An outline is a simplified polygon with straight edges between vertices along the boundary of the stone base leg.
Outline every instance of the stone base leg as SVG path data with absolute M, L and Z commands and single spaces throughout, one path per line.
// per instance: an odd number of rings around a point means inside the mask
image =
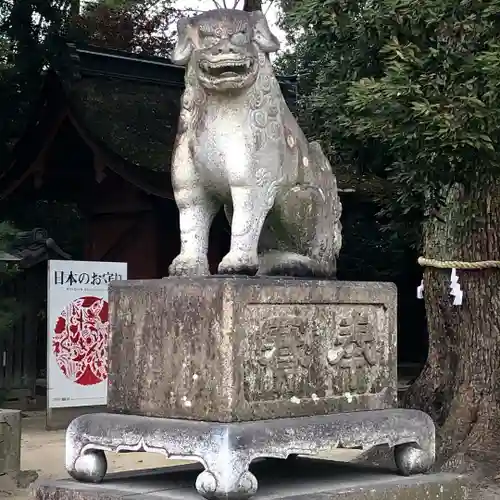
M 256 478 L 249 470 L 250 463 L 246 460 L 241 460 L 235 453 L 228 462 L 228 456 L 222 454 L 212 456 L 205 464 L 206 468 L 197 478 L 195 486 L 200 495 L 208 499 L 241 499 L 248 498 L 257 492 L 258 482 Z M 89 450 L 77 458 L 73 468 L 69 469 L 69 473 L 75 480 L 83 482 L 100 483 L 105 477 L 107 470 L 107 460 L 103 450 Z
M 415 410 L 394 409 L 343 413 L 319 416 L 236 423 L 224 423 L 152 418 L 131 415 L 91 414 L 75 419 L 68 428 L 66 438 L 66 469 L 75 480 L 86 482 L 101 482 L 106 474 L 107 464 L 105 452 L 149 452 L 160 453 L 169 458 L 193 460 L 200 462 L 206 469 L 196 479 L 196 488 L 201 495 L 210 500 L 239 500 L 246 499 L 256 493 L 258 487 L 257 478 L 248 470 L 252 461 L 259 458 L 275 458 L 284 459 L 298 455 L 315 455 L 331 451 L 338 447 L 368 449 L 381 445 L 388 445 L 395 449 L 396 463 L 401 474 L 410 475 L 428 471 L 434 463 L 435 447 L 434 424 L 428 415 Z
M 248 470 L 250 465 L 249 460 L 241 459 L 235 454 L 228 461 L 228 457 L 222 454 L 217 457 L 215 457 L 206 464 L 206 470 L 199 475 L 196 481 L 196 490 L 204 497 L 211 500 L 221 499 L 236 500 L 249 498 L 257 492 L 258 486 L 257 478 Z
M 407 443 L 396 446 L 394 450 L 396 466 L 401 474 L 407 476 L 428 472 L 434 463 L 434 454 L 429 452 L 429 450 L 422 449 L 416 443 Z
M 108 465 L 105 453 L 101 450 L 88 450 L 80 455 L 75 461 L 73 466 L 68 469 L 68 472 L 75 480 L 84 482 L 99 483 L 103 480 L 107 472 Z

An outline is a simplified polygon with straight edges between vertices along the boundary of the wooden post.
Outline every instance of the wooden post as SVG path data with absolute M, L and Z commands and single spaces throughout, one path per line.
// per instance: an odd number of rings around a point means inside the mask
M 247 12 L 253 11 L 257 11 L 262 10 L 262 0 L 245 0 L 244 5 L 244 11 L 249 11 Z
M 76 17 L 80 14 L 81 6 L 80 0 L 72 0 L 70 4 L 70 11 L 71 17 Z

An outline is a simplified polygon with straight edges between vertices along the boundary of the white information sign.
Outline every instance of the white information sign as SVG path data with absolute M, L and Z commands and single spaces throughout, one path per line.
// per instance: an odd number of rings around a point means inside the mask
M 47 364 L 47 403 L 49 409 L 56 408 L 107 405 L 108 340 L 109 330 L 108 303 L 108 285 L 112 280 L 127 280 L 127 263 L 114 262 L 51 260 L 48 266 L 48 294 L 47 307 L 48 311 Z

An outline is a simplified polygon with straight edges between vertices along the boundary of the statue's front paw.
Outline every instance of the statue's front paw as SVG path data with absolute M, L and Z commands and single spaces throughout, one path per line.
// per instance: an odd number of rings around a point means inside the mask
M 197 256 L 187 255 L 180 253 L 173 261 L 169 268 L 169 276 L 205 276 L 210 275 L 208 261 L 206 256 Z
M 258 268 L 258 257 L 244 252 L 229 252 L 223 259 L 219 265 L 218 270 L 218 274 L 223 274 L 256 275 Z

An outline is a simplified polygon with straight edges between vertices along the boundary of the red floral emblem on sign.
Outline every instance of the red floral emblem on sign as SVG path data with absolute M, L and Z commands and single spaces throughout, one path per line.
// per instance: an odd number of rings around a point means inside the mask
M 72 381 L 80 385 L 88 386 L 97 384 L 107 379 L 107 347 L 109 323 L 108 314 L 108 304 L 104 299 L 91 296 L 87 296 L 76 299 L 66 306 L 57 319 L 52 342 L 52 347 L 58 365 L 64 375 Z

